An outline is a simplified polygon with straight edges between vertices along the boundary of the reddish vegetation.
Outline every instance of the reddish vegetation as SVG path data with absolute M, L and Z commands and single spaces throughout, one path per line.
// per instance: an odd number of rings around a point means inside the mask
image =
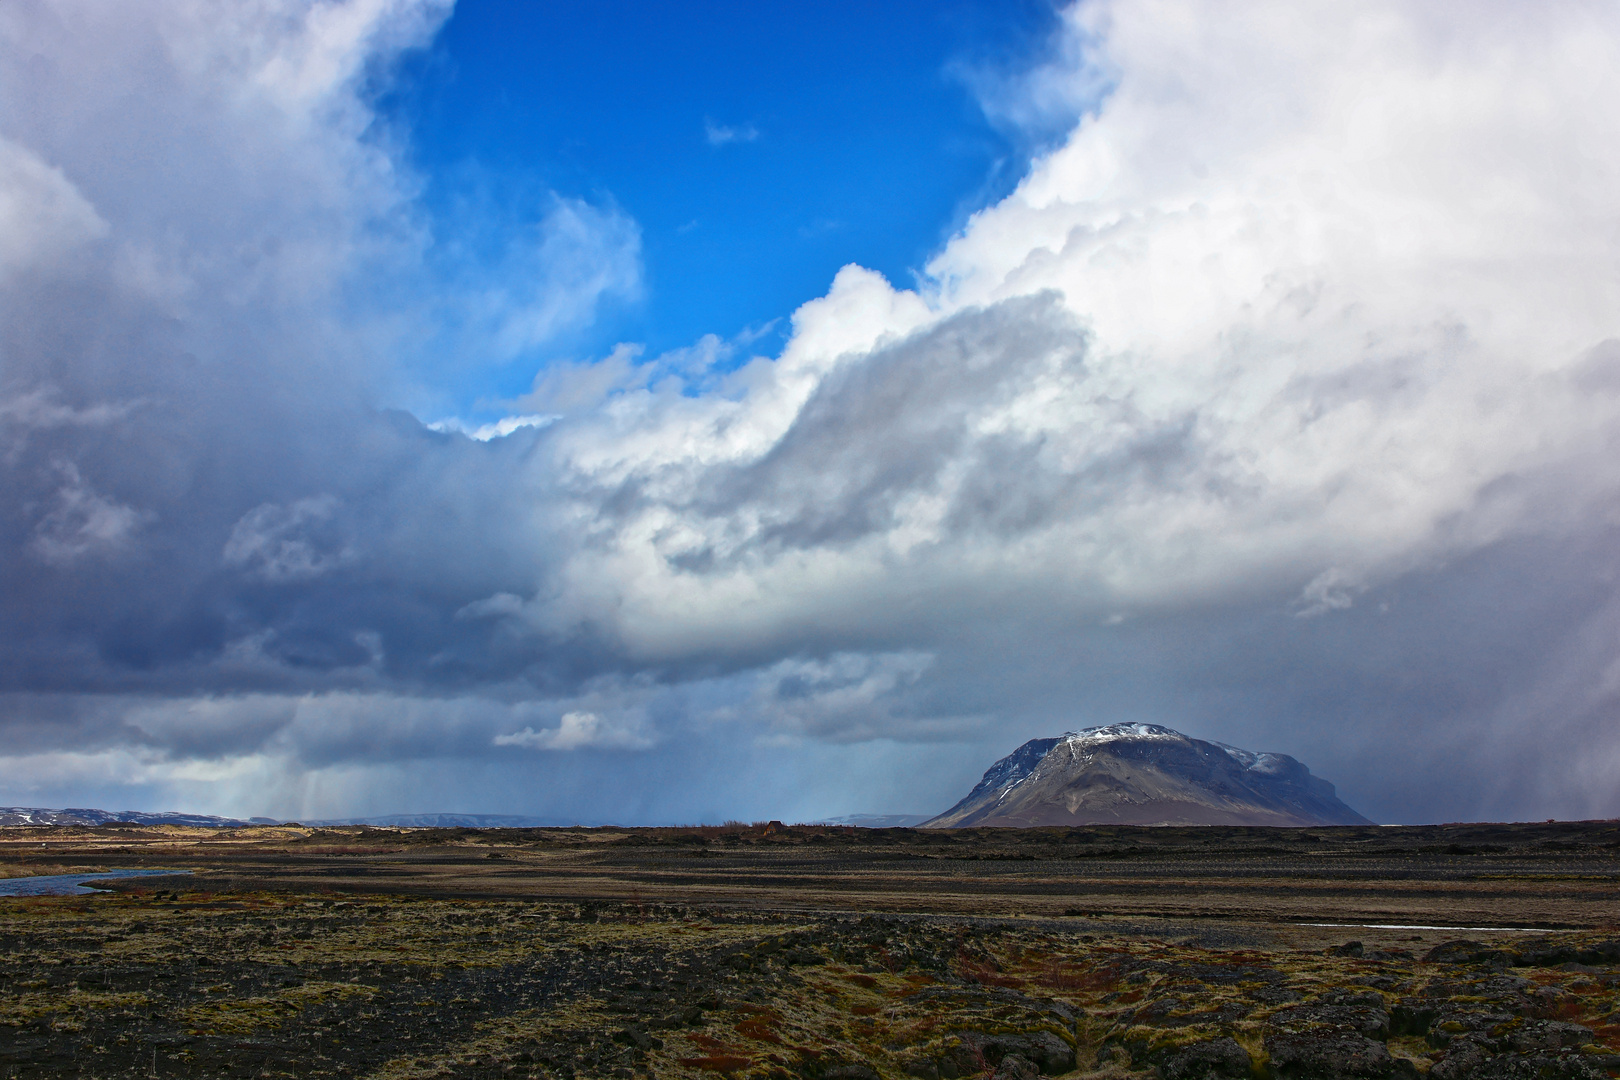
M 782 1040 L 776 1031 L 783 1021 L 782 1016 L 774 1010 L 764 1007 L 746 1004 L 739 1004 L 737 1011 L 744 1014 L 744 1018 L 733 1025 L 735 1030 L 741 1037 L 781 1046 Z
M 703 1070 L 724 1073 L 736 1072 L 745 1069 L 753 1063 L 751 1058 L 727 1055 L 710 1055 L 706 1056 L 679 1059 L 682 1065 Z
M 746 1019 L 735 1024 L 734 1028 L 739 1035 L 757 1041 L 780 1045 L 782 1041 L 766 1021 L 759 1019 Z

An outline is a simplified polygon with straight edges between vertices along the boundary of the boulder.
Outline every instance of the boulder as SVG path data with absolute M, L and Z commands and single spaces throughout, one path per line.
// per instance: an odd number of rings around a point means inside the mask
M 1076 1056 L 1072 1047 L 1062 1039 L 1047 1030 L 1020 1034 L 1004 1033 L 989 1035 L 979 1032 L 965 1032 L 954 1056 L 960 1072 L 966 1076 L 987 1066 L 999 1066 L 1007 1056 L 1017 1056 L 1034 1065 L 1038 1072 L 1057 1076 L 1070 1071 L 1076 1066 Z
M 1286 1032 L 1269 1035 L 1265 1042 L 1273 1075 L 1284 1080 L 1361 1080 L 1365 1078 L 1416 1077 L 1416 1068 L 1409 1062 L 1392 1058 L 1384 1043 L 1351 1032 L 1321 1029 L 1305 1032 Z
M 1165 1055 L 1159 1063 L 1159 1069 L 1163 1080 L 1212 1080 L 1216 1078 L 1244 1078 L 1252 1075 L 1253 1063 L 1248 1053 L 1231 1037 L 1222 1037 L 1184 1045 Z
M 1423 962 L 1430 963 L 1465 964 L 1490 964 L 1494 966 L 1507 967 L 1522 962 L 1518 954 L 1488 946 L 1480 942 L 1463 939 L 1458 939 L 1441 943 L 1428 951 L 1423 958 Z
M 1038 1080 L 1041 1074 L 1040 1068 L 1033 1062 L 1018 1054 L 1007 1054 L 999 1064 L 994 1075 L 994 1080 Z

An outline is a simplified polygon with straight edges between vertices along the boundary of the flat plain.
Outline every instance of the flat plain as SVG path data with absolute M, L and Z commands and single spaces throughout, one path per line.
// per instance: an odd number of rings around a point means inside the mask
M 337 828 L 8 827 L 0 831 L 0 875 L 172 867 L 189 875 L 112 881 L 107 895 L 0 900 L 0 1076 L 290 1076 L 799 1077 L 816 1080 L 1078 1077 L 1604 1077 L 1620 1063 L 1620 824 L 1596 823 L 1315 829 L 1129 828 L 928 831 L 798 827 L 489 830 Z

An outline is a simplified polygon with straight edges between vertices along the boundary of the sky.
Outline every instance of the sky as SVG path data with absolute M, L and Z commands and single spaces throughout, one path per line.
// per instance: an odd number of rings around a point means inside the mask
M 1620 817 L 1620 113 L 1620 10 L 1598 3 L 1125 0 L 786 5 L 358 0 L 13 0 L 0 10 L 0 803 L 315 818 L 450 811 L 649 824 L 941 811 L 1025 739 L 1134 720 L 1304 761 L 1364 815 L 1389 822 Z

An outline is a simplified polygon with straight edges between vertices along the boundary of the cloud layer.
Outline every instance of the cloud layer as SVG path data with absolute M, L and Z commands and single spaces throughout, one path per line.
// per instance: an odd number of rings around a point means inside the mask
M 472 429 L 388 409 L 425 370 L 418 341 L 453 342 L 446 365 L 511 362 L 640 285 L 636 226 L 615 208 L 554 197 L 518 248 L 439 250 L 393 133 L 367 105 L 400 51 L 428 41 L 446 11 L 436 3 L 15 4 L 0 13 L 0 555 L 10 587 L 0 605 L 0 689 L 11 802 L 158 800 L 173 808 L 317 816 L 456 809 L 616 821 L 939 809 L 1025 737 L 1133 719 L 1305 759 L 1361 811 L 1384 820 L 1620 814 L 1614 443 L 1620 412 L 1620 125 L 1620 18 L 1603 6 L 1247 4 L 1228 8 L 1171 0 L 1084 4 L 1068 12 L 1055 61 L 993 103 L 1012 122 L 1106 94 L 1003 202 L 979 212 L 906 290 L 853 265 L 797 312 L 783 353 L 744 361 L 718 338 L 651 360 L 630 345 L 595 364 L 545 369 L 507 423 Z

